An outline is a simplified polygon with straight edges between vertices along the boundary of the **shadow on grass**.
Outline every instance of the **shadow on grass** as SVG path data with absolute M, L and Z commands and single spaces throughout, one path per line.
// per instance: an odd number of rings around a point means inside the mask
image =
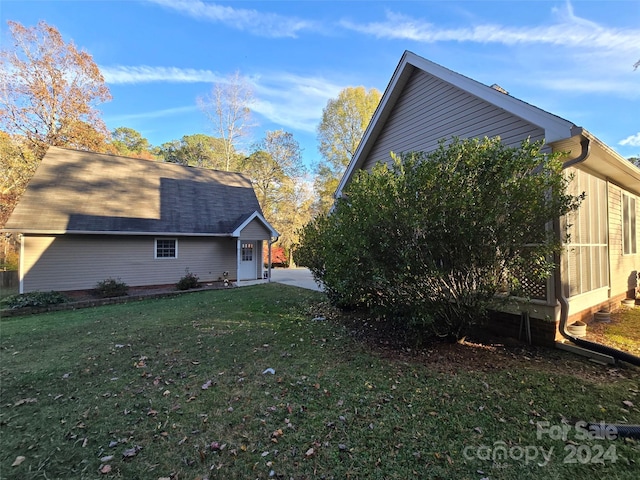
M 640 307 L 623 308 L 612 314 L 610 322 L 593 322 L 589 324 L 588 331 L 589 338 L 602 344 L 640 356 Z

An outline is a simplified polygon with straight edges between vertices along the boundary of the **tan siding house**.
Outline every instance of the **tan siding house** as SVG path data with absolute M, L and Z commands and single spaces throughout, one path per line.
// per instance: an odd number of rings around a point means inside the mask
M 619 306 L 622 299 L 636 297 L 640 267 L 639 237 L 640 189 L 640 170 L 600 141 L 582 127 L 513 97 L 500 88 L 489 87 L 409 52 L 405 51 L 336 192 L 336 197 L 340 198 L 357 170 L 369 170 L 377 163 L 390 163 L 390 154 L 435 150 L 441 140 L 447 141 L 453 137 L 466 138 L 499 137 L 508 146 L 518 146 L 523 139 L 545 140 L 544 151 L 565 152 L 567 156 L 564 164 L 567 175 L 572 175 L 571 188 L 574 194 L 586 192 L 586 198 L 578 211 L 569 218 L 559 219 L 558 236 L 567 229 L 571 239 L 564 247 L 559 269 L 540 291 L 529 292 L 530 301 L 522 301 L 512 313 L 525 313 L 541 321 L 556 320 L 562 332 L 566 325 L 578 320 L 590 320 L 597 310 Z
M 20 262 L 20 292 L 55 290 L 60 291 L 92 289 L 99 281 L 116 277 L 130 286 L 166 285 L 176 283 L 189 271 L 205 282 L 226 279 L 235 281 L 263 279 L 262 242 L 270 246 L 278 234 L 263 217 L 250 181 L 240 174 L 50 147 L 21 200 L 6 224 L 4 231 L 18 235 L 21 243 Z
M 500 136 L 507 145 L 517 146 L 525 139 L 540 140 L 544 138 L 544 131 L 539 127 L 531 124 L 460 89 L 419 69 L 414 69 L 394 108 L 378 136 L 373 143 L 364 168 L 369 169 L 377 162 L 390 162 L 389 152 L 399 153 L 415 151 L 430 151 L 435 149 L 441 139 L 455 137 L 489 137 Z M 428 130 L 423 127 L 429 125 Z

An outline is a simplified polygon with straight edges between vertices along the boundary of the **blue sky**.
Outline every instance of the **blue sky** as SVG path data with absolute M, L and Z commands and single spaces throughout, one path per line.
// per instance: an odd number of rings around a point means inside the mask
M 209 93 L 214 85 L 237 71 L 252 84 L 255 94 L 253 140 L 259 140 L 266 130 L 283 129 L 292 133 L 304 149 L 303 156 L 308 166 L 318 161 L 316 129 L 327 101 L 345 87 L 362 85 L 384 90 L 404 50 L 408 50 L 488 85 L 498 83 L 512 95 L 582 126 L 626 157 L 640 155 L 640 70 L 632 67 L 640 58 L 640 1 L 386 1 L 283 1 L 123 0 L 1 0 L 0 5 L 0 40 L 4 45 L 8 38 L 7 19 L 31 26 L 42 20 L 56 27 L 65 38 L 90 53 L 102 71 L 114 100 L 99 106 L 109 129 L 124 126 L 140 131 L 154 146 L 195 133 L 213 134 L 212 128 L 197 106 L 196 99 Z

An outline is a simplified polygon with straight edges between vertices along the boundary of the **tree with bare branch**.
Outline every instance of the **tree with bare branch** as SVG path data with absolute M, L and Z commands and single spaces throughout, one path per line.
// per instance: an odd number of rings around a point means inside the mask
M 223 83 L 218 83 L 214 85 L 209 95 L 197 99 L 200 108 L 213 125 L 215 135 L 223 140 L 225 149 L 225 171 L 234 169 L 239 158 L 234 154 L 240 150 L 240 142 L 242 138 L 247 136 L 251 127 L 251 111 L 250 107 L 253 101 L 253 90 L 250 84 L 242 78 L 239 72 L 235 72 Z

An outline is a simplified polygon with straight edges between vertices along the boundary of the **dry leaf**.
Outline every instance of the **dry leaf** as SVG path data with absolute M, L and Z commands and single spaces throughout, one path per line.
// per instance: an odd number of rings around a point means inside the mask
M 305 457 L 309 458 L 310 457 L 314 455 L 314 452 L 315 454 L 314 448 L 309 448 L 305 453 Z
M 17 456 L 12 465 L 10 466 L 14 467 L 18 466 L 26 460 L 26 457 L 22 456 Z
M 112 467 L 109 465 L 101 465 L 99 470 L 101 474 L 107 474 L 111 472 Z
M 622 402 L 624 405 L 630 408 L 634 407 L 634 405 L 631 401 L 627 400 L 626 400 Z
M 123 457 L 126 459 L 135 457 L 137 454 L 141 449 L 142 448 L 137 445 L 129 449 L 126 449 L 123 453 Z

